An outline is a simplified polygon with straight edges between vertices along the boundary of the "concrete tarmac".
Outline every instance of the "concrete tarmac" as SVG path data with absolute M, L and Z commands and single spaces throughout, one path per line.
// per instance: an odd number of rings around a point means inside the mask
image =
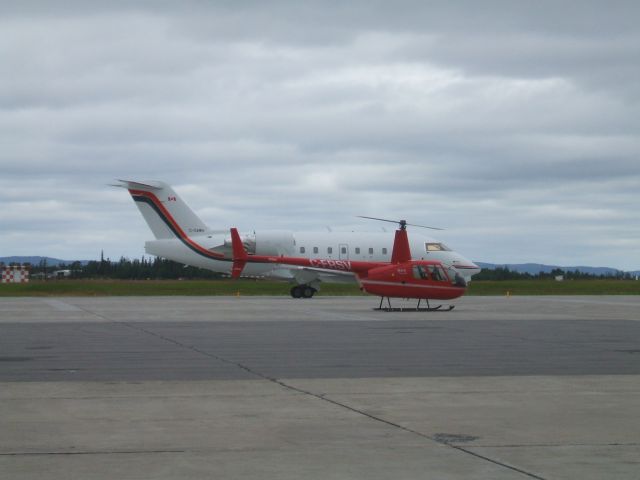
M 13 298 L 0 301 L 0 478 L 96 479 L 251 478 L 392 479 L 640 478 L 640 297 L 464 297 L 449 313 L 385 313 L 370 310 L 378 302 L 371 297 L 300 300 L 278 297 L 106 297 L 100 298 Z

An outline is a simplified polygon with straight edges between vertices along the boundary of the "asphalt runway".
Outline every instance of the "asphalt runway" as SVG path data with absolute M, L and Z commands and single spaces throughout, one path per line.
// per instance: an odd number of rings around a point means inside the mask
M 2 325 L 0 365 L 0 381 L 110 381 L 251 379 L 260 376 L 272 378 L 337 378 L 546 375 L 640 374 L 640 322 L 617 320 L 568 320 L 474 321 L 410 320 L 387 320 L 328 322 L 319 321 L 203 322 L 166 322 L 55 323 L 33 324 L 7 323 Z
M 318 298 L 311 300 L 264 297 L 124 298 L 3 298 L 0 313 L 0 453 L 0 478 L 351 478 L 638 478 L 640 453 L 640 298 L 628 297 L 465 297 L 452 312 L 375 312 L 375 298 Z

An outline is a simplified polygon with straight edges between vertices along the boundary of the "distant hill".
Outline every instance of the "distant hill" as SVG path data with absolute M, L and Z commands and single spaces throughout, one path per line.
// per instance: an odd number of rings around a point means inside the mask
M 57 266 L 63 264 L 68 265 L 72 263 L 77 260 L 64 260 L 50 257 L 36 256 L 11 256 L 7 257 L 0 257 L 0 262 L 6 265 L 13 263 L 19 263 L 23 264 L 28 263 L 34 266 L 40 265 L 40 262 L 46 259 L 47 266 Z M 90 260 L 79 260 L 82 265 L 86 265 Z
M 573 272 L 577 270 L 582 273 L 593 275 L 598 275 L 613 276 L 621 272 L 620 270 L 607 267 L 571 266 L 563 266 L 539 264 L 535 263 L 511 264 L 496 264 L 480 262 L 474 262 L 484 269 L 494 269 L 498 267 L 507 268 L 511 271 L 514 271 L 520 273 L 528 273 L 532 275 L 536 275 L 540 273 L 549 273 L 556 269 Z M 640 275 L 640 271 L 629 271 L 630 275 Z

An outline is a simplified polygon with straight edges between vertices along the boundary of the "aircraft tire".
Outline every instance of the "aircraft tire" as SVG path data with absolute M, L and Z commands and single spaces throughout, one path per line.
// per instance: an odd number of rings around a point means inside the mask
M 316 291 L 315 289 L 307 285 L 307 286 L 302 287 L 302 294 L 303 298 L 312 298 Z
M 301 286 L 297 285 L 293 287 L 292 287 L 290 291 L 290 293 L 292 297 L 297 299 L 302 297 L 303 295 L 303 290 Z

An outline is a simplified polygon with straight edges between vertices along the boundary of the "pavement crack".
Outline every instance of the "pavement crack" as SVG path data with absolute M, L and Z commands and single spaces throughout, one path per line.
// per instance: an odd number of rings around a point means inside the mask
M 74 309 L 69 311 L 81 311 L 97 318 L 106 322 L 113 322 L 113 320 L 101 314 L 91 311 L 84 307 L 75 305 L 69 305 Z
M 545 478 L 508 464 L 471 451 L 465 448 L 441 441 L 434 437 L 421 432 L 372 414 L 347 404 L 328 397 L 326 393 L 316 393 L 287 383 L 281 380 L 262 373 L 240 362 L 234 361 L 200 349 L 192 345 L 188 345 L 179 341 L 128 322 L 117 321 L 117 323 L 146 334 L 151 335 L 173 344 L 219 361 L 239 368 L 255 376 L 273 383 L 293 392 L 309 396 L 372 420 L 403 431 L 477 458 L 537 480 L 546 480 Z
M 502 462 L 493 459 L 484 455 L 479 454 L 471 451 L 466 448 L 461 447 L 452 445 L 448 445 L 454 449 L 460 451 L 478 458 L 492 463 L 499 466 L 507 468 L 513 471 L 517 472 L 534 479 L 541 480 L 546 480 L 545 478 L 524 470 Z
M 310 396 L 331 404 L 392 427 L 434 442 L 439 444 L 497 465 L 538 480 L 546 480 L 545 478 L 519 468 L 470 451 L 465 448 L 448 443 L 439 441 L 434 437 L 383 418 L 366 412 L 342 402 L 327 397 L 326 394 L 318 394 L 311 391 L 299 388 L 277 379 L 272 379 L 262 376 L 265 378 L 287 389 Z
M 188 345 L 179 341 L 161 334 L 152 331 L 131 323 L 119 321 L 113 322 L 132 329 L 155 337 L 178 346 L 227 364 L 235 366 L 253 375 L 272 382 L 276 380 L 250 368 L 242 363 L 233 361 L 207 351 L 198 348 L 192 345 Z

